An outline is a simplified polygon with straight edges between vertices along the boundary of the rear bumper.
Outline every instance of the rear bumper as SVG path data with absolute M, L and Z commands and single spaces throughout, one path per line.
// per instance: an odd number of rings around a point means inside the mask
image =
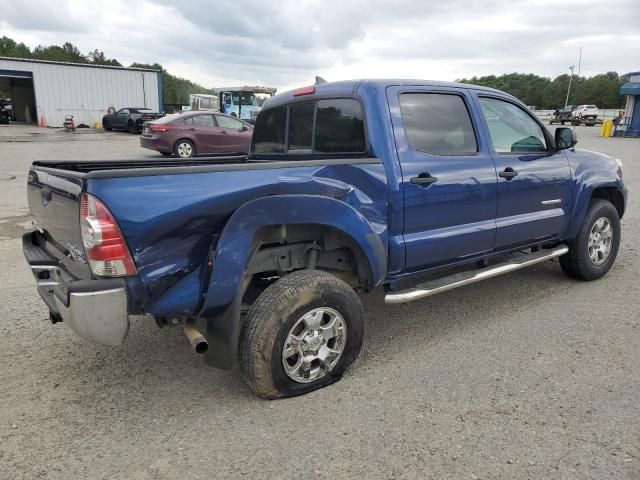
M 157 138 L 153 136 L 150 137 L 143 134 L 140 138 L 140 145 L 141 147 L 156 151 L 169 153 L 173 151 L 173 146 L 165 140 Z
M 128 302 L 126 283 L 123 279 L 79 280 L 75 278 L 54 258 L 38 245 L 36 231 L 23 235 L 23 253 L 36 279 L 38 292 L 50 310 L 54 321 L 62 320 L 66 324 L 79 336 L 89 342 L 112 346 L 121 345 L 126 337 L 129 329 Z

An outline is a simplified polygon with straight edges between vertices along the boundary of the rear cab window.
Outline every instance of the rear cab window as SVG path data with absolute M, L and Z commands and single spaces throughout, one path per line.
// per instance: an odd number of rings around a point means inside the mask
M 286 156 L 343 155 L 363 156 L 368 153 L 365 130 L 365 120 L 362 104 L 355 98 L 325 98 L 314 100 L 302 101 L 266 109 L 261 111 L 256 121 L 251 148 L 252 155 L 269 155 L 276 154 Z

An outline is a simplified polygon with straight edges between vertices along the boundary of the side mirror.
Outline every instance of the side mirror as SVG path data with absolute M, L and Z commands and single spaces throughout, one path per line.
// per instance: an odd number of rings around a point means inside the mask
M 557 150 L 570 149 L 576 145 L 578 141 L 577 136 L 574 130 L 570 128 L 564 127 L 558 127 L 555 132 L 555 142 Z

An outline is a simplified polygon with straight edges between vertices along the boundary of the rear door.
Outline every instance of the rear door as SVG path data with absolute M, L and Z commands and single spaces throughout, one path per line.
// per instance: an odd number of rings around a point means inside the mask
M 418 270 L 460 261 L 481 255 L 491 250 L 495 235 L 495 215 L 497 203 L 495 166 L 473 114 L 473 104 L 466 90 L 446 88 L 410 87 L 390 87 L 387 91 L 399 160 L 401 165 L 405 215 L 404 234 L 407 270 Z
M 196 144 L 196 152 L 199 154 L 203 154 L 218 153 L 220 150 L 220 136 L 213 114 L 202 114 L 191 117 L 193 120 L 193 125 L 189 129 Z
M 563 151 L 555 151 L 550 135 L 529 110 L 507 98 L 483 94 L 475 96 L 481 112 L 491 146 L 492 154 L 498 175 L 498 205 L 496 219 L 497 232 L 494 248 L 501 249 L 529 244 L 556 237 L 564 230 L 567 224 L 572 203 L 571 174 L 568 159 Z

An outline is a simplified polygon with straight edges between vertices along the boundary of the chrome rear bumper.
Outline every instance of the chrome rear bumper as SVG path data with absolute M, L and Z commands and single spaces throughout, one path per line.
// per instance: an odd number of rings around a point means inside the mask
M 57 260 L 48 256 L 47 252 L 34 243 L 33 234 L 28 234 L 23 237 L 23 250 L 36 280 L 38 292 L 54 316 L 64 322 L 80 337 L 89 342 L 112 346 L 122 345 L 129 329 L 128 305 L 126 283 L 121 279 L 95 280 L 77 280 L 61 267 Z

